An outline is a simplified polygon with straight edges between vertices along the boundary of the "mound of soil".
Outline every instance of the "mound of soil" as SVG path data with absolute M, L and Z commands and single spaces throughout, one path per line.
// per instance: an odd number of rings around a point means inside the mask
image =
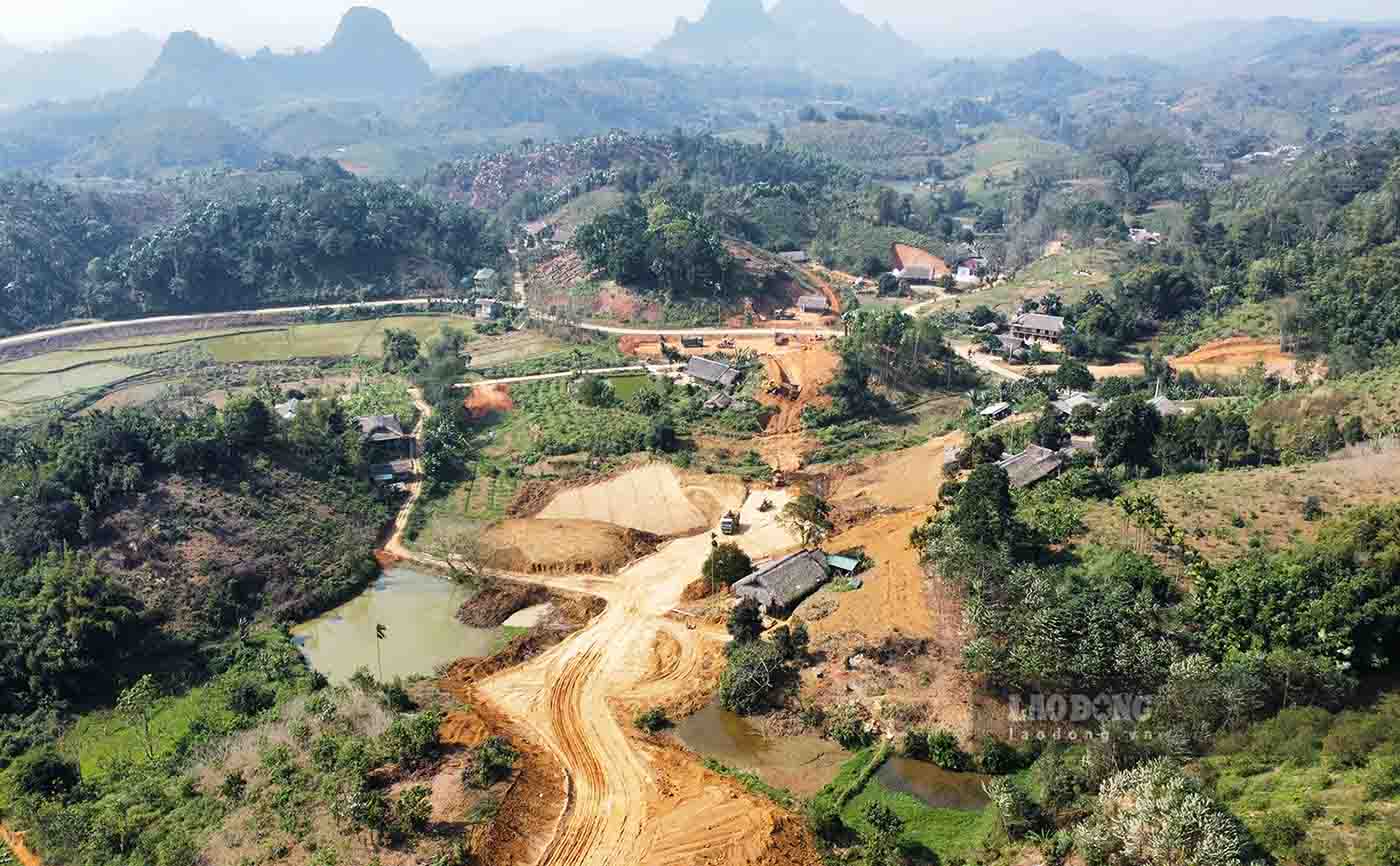
M 494 628 L 499 626 L 515 613 L 526 608 L 549 601 L 551 594 L 543 587 L 525 585 L 507 581 L 495 581 L 473 597 L 462 604 L 457 613 L 457 619 L 466 625 L 478 628 Z
M 668 464 L 656 462 L 639 466 L 597 483 L 569 487 L 558 492 L 538 513 L 540 518 L 597 520 L 661 536 L 687 535 L 702 531 L 714 525 L 725 511 L 742 505 L 745 490 L 741 481 L 727 477 L 683 474 Z
M 1234 337 L 1209 343 L 1182 357 L 1171 359 L 1171 366 L 1179 371 L 1189 369 L 1198 373 L 1223 375 L 1240 373 L 1259 363 L 1269 372 L 1288 377 L 1296 377 L 1296 358 L 1283 352 L 1277 339 L 1264 340 L 1247 337 Z
M 505 413 L 514 408 L 514 404 L 509 394 L 508 386 L 501 385 L 474 388 L 469 393 L 464 403 L 465 408 L 472 419 L 477 420 L 485 418 L 493 413 Z
M 595 520 L 557 519 L 508 519 L 491 527 L 484 538 L 493 551 L 491 566 L 505 571 L 534 574 L 604 574 L 618 571 L 630 562 L 654 552 L 662 539 L 653 534 Z

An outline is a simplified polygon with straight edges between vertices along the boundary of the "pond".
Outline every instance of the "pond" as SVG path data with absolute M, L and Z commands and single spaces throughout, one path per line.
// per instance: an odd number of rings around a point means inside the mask
M 438 665 L 467 656 L 486 656 L 495 650 L 504 638 L 505 630 L 472 628 L 457 621 L 455 612 L 471 595 L 469 590 L 441 577 L 399 566 L 385 571 L 374 584 L 354 599 L 318 617 L 292 628 L 293 639 L 313 668 L 335 682 L 344 682 L 362 665 L 378 675 L 382 655 L 383 677 L 430 675 Z M 376 624 L 384 626 L 386 634 L 382 642 L 375 639 Z
M 750 720 L 721 708 L 717 702 L 712 702 L 700 711 L 677 723 L 674 732 L 685 746 L 703 758 L 713 758 L 731 767 L 756 773 L 771 785 L 787 789 L 799 797 L 811 796 L 833 779 L 850 756 L 834 742 L 812 735 L 769 737 Z
M 930 763 L 902 757 L 891 757 L 877 771 L 875 777 L 883 786 L 891 791 L 910 795 L 932 808 L 972 811 L 979 811 L 989 804 L 989 800 L 981 786 L 988 777 L 980 774 L 950 772 Z

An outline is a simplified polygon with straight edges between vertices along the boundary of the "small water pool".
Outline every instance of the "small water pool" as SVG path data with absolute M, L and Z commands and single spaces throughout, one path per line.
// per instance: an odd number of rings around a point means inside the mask
M 384 678 L 431 674 L 438 665 L 467 656 L 486 656 L 495 650 L 504 637 L 504 629 L 471 628 L 456 620 L 456 611 L 471 595 L 469 590 L 444 578 L 408 568 L 398 567 L 384 571 L 374 584 L 352 600 L 292 629 L 293 640 L 311 665 L 334 682 L 345 682 L 360 666 L 366 666 L 378 677 L 381 654 Z M 385 638 L 378 642 L 375 636 L 377 624 L 385 627 Z
M 980 774 L 950 772 L 930 763 L 902 757 L 891 757 L 877 771 L 875 777 L 883 786 L 891 791 L 910 795 L 932 808 L 966 811 L 979 811 L 988 805 L 989 800 L 981 786 L 988 777 Z

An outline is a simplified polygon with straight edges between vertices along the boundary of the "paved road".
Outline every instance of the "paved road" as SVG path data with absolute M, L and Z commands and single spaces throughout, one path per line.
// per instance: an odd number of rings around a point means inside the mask
M 657 374 L 681 369 L 685 366 L 681 364 L 665 364 L 661 365 L 645 365 L 565 371 L 561 372 L 502 378 L 466 383 L 458 383 L 452 386 L 456 389 L 473 389 L 477 387 L 542 381 L 576 376 L 582 374 L 597 374 L 604 375 L 628 373 L 644 373 Z
M 337 310 L 368 307 L 375 308 L 399 305 L 425 305 L 434 300 L 446 302 L 461 299 L 437 298 L 406 298 L 360 303 L 307 305 L 222 312 L 173 315 L 127 320 L 105 321 L 28 333 L 0 339 L 0 348 L 64 336 L 142 324 L 193 322 L 235 318 L 252 315 L 274 315 L 324 310 Z

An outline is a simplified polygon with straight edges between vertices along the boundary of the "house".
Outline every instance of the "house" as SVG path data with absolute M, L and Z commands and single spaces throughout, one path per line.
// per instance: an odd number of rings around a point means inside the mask
M 756 601 L 767 615 L 791 609 L 827 581 L 830 575 L 827 558 L 821 550 L 804 550 L 765 564 L 733 585 L 734 595 Z
M 361 416 L 351 420 L 360 427 L 361 435 L 361 442 L 378 444 L 391 443 L 398 443 L 409 438 L 404 432 L 397 417 L 391 415 Z
M 740 376 L 740 371 L 721 362 L 701 357 L 691 357 L 687 363 L 686 374 L 695 379 L 702 382 L 724 388 L 732 387 Z
M 1001 326 L 998 321 L 992 321 L 983 325 L 974 327 L 973 330 L 976 332 L 990 334 L 995 334 L 999 332 Z
M 779 252 L 779 256 L 789 262 L 796 264 L 803 264 L 810 261 L 810 256 L 804 251 L 794 250 L 790 251 Z
M 1105 405 L 1104 401 L 1084 392 L 1074 391 L 1058 400 L 1052 401 L 1052 405 L 1060 415 L 1070 416 L 1077 407 L 1086 405 L 1091 406 L 1098 412 Z
M 797 305 L 800 311 L 804 313 L 813 313 L 822 314 L 830 311 L 830 306 L 827 298 L 821 295 L 804 295 L 799 298 Z
M 1065 321 L 1063 317 L 1036 313 L 1024 313 L 1014 318 L 1010 323 L 1010 330 L 1014 336 L 1027 340 L 1047 340 L 1058 343 L 1062 339 L 1065 329 Z
M 379 464 L 372 464 L 369 470 L 371 480 L 377 483 L 393 483 L 409 481 L 414 477 L 414 470 L 413 461 L 409 459 L 401 459 Z
M 480 291 L 492 291 L 496 288 L 498 279 L 497 271 L 491 268 L 481 268 L 475 274 L 473 278 L 473 284 L 476 289 Z
M 1022 351 L 1025 347 L 1025 342 L 1020 337 L 1005 335 L 997 335 L 996 340 L 1000 344 L 1002 352 L 1009 358 L 1014 354 Z
M 931 265 L 921 264 L 911 264 L 900 270 L 892 272 L 896 278 L 912 285 L 928 285 L 933 283 L 935 279 L 934 269 Z
M 1058 472 L 1064 462 L 1064 457 L 1061 453 L 1030 443 L 1023 452 L 1005 458 L 996 464 L 1007 472 L 1010 484 L 1013 489 L 1024 488 Z
M 1161 239 L 1161 234 L 1157 232 L 1153 232 L 1140 227 L 1130 228 L 1129 234 L 1131 243 L 1140 244 L 1157 245 Z
M 957 262 L 954 272 L 954 280 L 959 283 L 976 283 L 981 281 L 981 273 L 986 261 L 979 257 L 967 257 Z
M 713 411 L 721 411 L 730 407 L 734 400 L 727 394 L 723 392 L 717 393 L 703 404 L 705 409 Z
M 495 298 L 484 297 L 477 299 L 476 305 L 476 318 L 484 320 L 493 320 L 499 317 L 504 311 L 504 306 L 503 302 Z
M 1000 420 L 1011 415 L 1012 411 L 1011 405 L 1006 402 L 997 402 L 986 407 L 978 413 L 982 417 L 991 420 Z

